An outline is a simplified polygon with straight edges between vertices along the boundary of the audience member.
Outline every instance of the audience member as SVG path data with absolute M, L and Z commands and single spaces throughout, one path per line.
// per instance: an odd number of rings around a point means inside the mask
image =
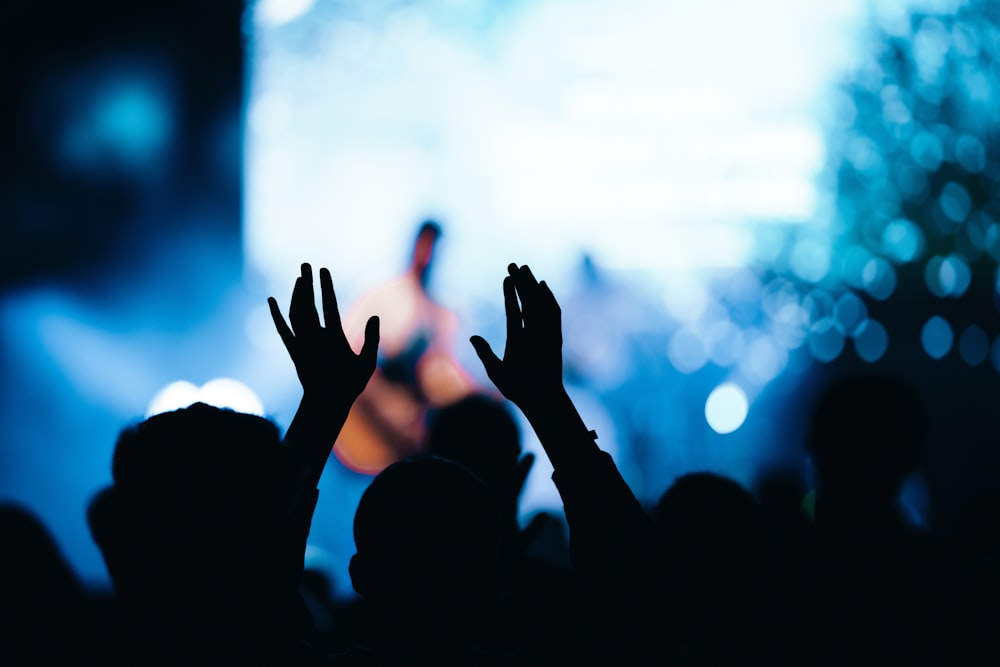
M 465 467 L 442 458 L 429 456 L 399 461 L 378 474 L 362 497 L 355 516 L 354 531 L 357 550 L 349 566 L 354 589 L 370 603 L 374 614 L 373 644 L 367 652 L 356 648 L 343 658 L 389 664 L 480 664 L 493 658 L 476 645 L 489 607 L 496 595 L 498 574 L 493 495 L 485 484 Z
M 196 658 L 213 660 L 310 661 L 318 657 L 309 644 L 313 628 L 299 593 L 305 543 L 317 495 L 316 486 L 332 444 L 353 402 L 374 370 L 378 335 L 378 318 L 370 318 L 361 354 L 354 354 L 343 332 L 329 271 L 320 270 L 325 327 L 321 326 L 315 304 L 311 267 L 305 263 L 292 295 L 290 324 L 286 323 L 273 299 L 268 300 L 276 328 L 293 362 L 303 388 L 303 399 L 283 442 L 269 420 L 200 404 L 152 417 L 124 431 L 116 445 L 112 467 L 113 484 L 96 496 L 87 515 L 92 533 L 103 554 L 116 589 L 119 604 L 108 623 L 105 660 L 132 662 L 176 662 Z
M 423 455 L 392 463 L 372 480 L 356 509 L 350 577 L 364 608 L 363 618 L 341 614 L 321 573 L 303 574 L 303 556 L 323 468 L 354 403 L 376 370 L 380 320 L 369 316 L 359 353 L 344 332 L 329 270 L 319 270 L 323 324 L 316 306 L 311 266 L 303 263 L 286 321 L 274 299 L 268 299 L 272 317 L 303 387 L 302 401 L 284 439 L 271 421 L 201 404 L 152 417 L 123 431 L 114 450 L 111 484 L 93 499 L 87 518 L 115 585 L 115 599 L 104 608 L 89 601 L 42 525 L 20 507 L 0 507 L 4 647 L 13 662 L 174 663 L 184 661 L 362 664 L 880 664 L 970 664 L 994 662 L 999 651 L 991 634 L 1000 560 L 986 502 L 973 507 L 962 538 L 949 544 L 905 523 L 898 504 L 900 485 L 920 462 L 928 421 L 917 393 L 897 379 L 873 375 L 844 378 L 831 385 L 814 406 L 807 446 L 818 474 L 813 522 L 799 508 L 804 489 L 795 475 L 770 474 L 758 482 L 761 503 L 733 480 L 709 472 L 684 475 L 666 491 L 649 517 L 579 414 L 563 385 L 561 311 L 553 293 L 527 266 L 510 265 L 502 284 L 508 332 L 502 357 L 479 335 L 470 340 L 491 381 L 526 417 L 550 460 L 570 531 L 570 574 L 543 565 L 528 556 L 532 529 L 520 530 L 518 498 L 534 457 L 522 454 L 517 423 L 501 401 L 473 395 L 431 414 Z M 320 616 L 321 637 L 309 612 Z

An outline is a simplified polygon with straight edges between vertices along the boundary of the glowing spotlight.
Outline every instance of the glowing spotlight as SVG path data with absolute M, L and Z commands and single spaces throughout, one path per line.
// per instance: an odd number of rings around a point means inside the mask
M 229 408 L 235 411 L 252 414 L 263 415 L 264 410 L 261 401 L 251 389 L 237 380 L 226 378 L 219 378 L 206 383 L 200 390 L 198 400 L 207 404 L 223 408 Z
M 107 79 L 96 84 L 93 98 L 84 102 L 75 119 L 63 129 L 60 138 L 60 156 L 67 167 L 74 169 L 99 170 L 105 169 L 111 164 L 139 170 L 154 167 L 169 147 L 175 128 L 175 121 L 166 84 L 153 71 L 140 74 L 108 75 Z
M 197 402 L 198 387 L 189 382 L 177 381 L 168 385 L 155 394 L 148 407 L 146 413 L 147 418 L 154 415 L 179 409 Z
M 162 98 L 162 92 L 146 83 L 138 81 L 123 82 L 104 97 L 93 111 L 96 130 L 119 150 L 123 157 L 131 163 L 137 163 L 152 160 L 164 150 L 170 137 L 172 121 L 167 104 Z
M 262 402 L 250 388 L 237 380 L 226 378 L 217 378 L 199 388 L 189 382 L 177 381 L 170 384 L 155 395 L 147 408 L 146 417 L 187 407 L 197 402 L 201 402 L 218 407 L 231 409 L 237 412 L 260 415 L 264 414 Z
M 316 0 L 261 0 L 255 7 L 255 18 L 261 25 L 269 27 L 277 27 L 291 22 L 306 14 L 313 6 Z
M 941 359 L 948 353 L 951 348 L 954 336 L 951 328 L 947 321 L 939 316 L 932 316 L 925 324 L 921 333 L 921 342 L 927 354 L 935 359 Z
M 733 383 L 727 382 L 715 388 L 708 397 L 705 407 L 705 416 L 708 424 L 716 433 L 725 434 L 736 431 L 744 422 L 747 416 L 749 406 L 746 394 L 739 386 Z

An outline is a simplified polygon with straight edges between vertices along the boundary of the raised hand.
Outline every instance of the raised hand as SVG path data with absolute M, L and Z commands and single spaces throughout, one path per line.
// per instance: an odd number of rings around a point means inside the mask
M 624 592 L 610 603 L 626 609 L 642 607 L 645 598 L 634 591 L 645 591 L 652 576 L 647 566 L 651 531 L 648 518 L 609 456 L 597 447 L 595 432 L 588 430 L 563 384 L 561 348 L 561 311 L 552 293 L 544 282 L 539 283 L 528 267 L 511 264 L 503 284 L 507 326 L 507 338 L 503 358 L 499 358 L 483 338 L 474 335 L 470 340 L 489 377 L 501 392 L 521 409 L 534 430 L 554 469 L 553 479 L 563 500 L 570 531 L 570 550 L 573 563 L 590 581 L 611 582 L 600 590 Z M 513 475 L 513 486 L 523 482 L 523 476 Z M 529 464 L 518 473 L 526 475 Z
M 315 303 L 312 270 L 308 263 L 303 263 L 293 290 L 289 315 L 291 326 L 286 322 L 274 297 L 269 297 L 268 302 L 275 327 L 293 362 L 305 394 L 332 397 L 352 402 L 366 386 L 375 369 L 379 336 L 379 320 L 377 316 L 370 317 L 366 325 L 364 342 L 360 354 L 355 354 L 344 334 L 330 272 L 323 267 L 319 271 L 325 327 L 321 325 Z
M 488 343 L 478 335 L 470 339 L 489 377 L 505 397 L 519 407 L 531 423 L 556 471 L 577 456 L 598 451 L 594 439 L 597 435 L 588 431 L 565 389 L 562 376 L 562 358 L 561 309 L 546 283 L 537 281 L 528 267 L 510 264 L 503 285 L 507 325 L 507 339 L 503 359 L 498 358 Z
M 325 327 L 321 325 L 315 303 L 311 265 L 304 263 L 293 289 L 289 318 L 292 325 L 287 324 L 274 298 L 267 299 L 276 329 L 294 364 L 303 389 L 303 396 L 296 414 L 285 436 L 285 443 L 298 459 L 300 503 L 315 502 L 314 492 L 329 454 L 355 400 L 366 386 L 375 369 L 379 336 L 379 320 L 375 315 L 367 321 L 363 346 L 359 354 L 354 353 L 343 330 L 330 274 L 326 268 L 319 270 Z
M 503 286 L 506 313 L 507 337 L 503 359 L 498 358 L 488 343 L 481 336 L 473 336 L 470 340 L 490 379 L 505 396 L 523 410 L 528 409 L 550 397 L 563 391 L 562 358 L 561 309 L 545 281 L 538 282 L 527 265 L 520 267 L 513 263 L 508 266 L 509 276 L 504 279 Z

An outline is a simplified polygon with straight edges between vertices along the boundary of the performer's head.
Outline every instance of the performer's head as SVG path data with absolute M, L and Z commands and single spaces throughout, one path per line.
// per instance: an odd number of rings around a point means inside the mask
M 433 257 L 434 246 L 442 231 L 440 226 L 436 221 L 428 219 L 421 224 L 418 230 L 415 241 L 411 267 L 422 286 L 426 286 L 429 278 L 430 267 Z

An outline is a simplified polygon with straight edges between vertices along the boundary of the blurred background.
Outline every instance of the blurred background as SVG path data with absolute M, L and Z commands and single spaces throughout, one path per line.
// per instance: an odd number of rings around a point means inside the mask
M 559 0 L 499 2 L 452 0 L 350 2 L 301 0 L 116 3 L 13 2 L 1 8 L 0 121 L 0 499 L 20 501 L 38 513 L 89 585 L 107 586 L 107 574 L 84 524 L 88 500 L 110 480 L 110 455 L 119 429 L 148 415 L 199 400 L 266 415 L 287 427 L 300 395 L 294 371 L 270 323 L 265 298 L 286 303 L 302 260 L 331 269 L 348 326 L 380 307 L 412 262 L 417 227 L 432 218 L 442 231 L 419 294 L 399 297 L 433 304 L 446 332 L 438 342 L 464 391 L 491 388 L 466 340 L 474 332 L 502 347 L 504 328 L 500 282 L 510 261 L 530 264 L 563 305 L 567 382 L 585 417 L 642 501 L 651 504 L 679 474 L 715 470 L 750 487 L 766 470 L 791 467 L 810 480 L 802 443 L 812 399 L 831 378 L 867 369 L 897 374 L 913 382 L 930 409 L 931 439 L 922 474 L 909 482 L 903 499 L 913 522 L 951 531 L 971 493 L 995 485 L 1000 469 L 994 408 L 1000 398 L 1000 112 L 1000 9 L 986 0 L 733 1 Z M 372 471 L 333 457 L 324 475 L 308 556 L 347 595 L 352 513 Z M 560 507 L 545 461 L 538 460 L 523 495 L 523 515 Z M 541 451 L 524 426 L 525 448 Z

